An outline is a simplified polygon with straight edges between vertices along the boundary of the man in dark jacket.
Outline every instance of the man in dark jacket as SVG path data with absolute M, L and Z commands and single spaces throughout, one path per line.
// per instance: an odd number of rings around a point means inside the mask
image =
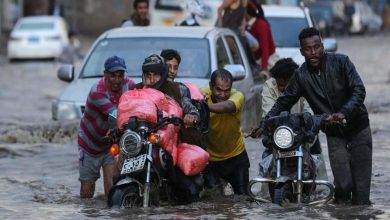
M 335 192 L 335 202 L 342 203 L 352 200 L 352 204 L 370 204 L 369 196 L 370 192 L 372 161 L 372 140 L 369 122 L 368 113 L 363 103 L 366 95 L 364 85 L 353 64 L 347 56 L 341 54 L 327 53 L 325 52 L 319 32 L 314 28 L 307 28 L 302 30 L 299 36 L 301 54 L 305 57 L 305 61 L 293 76 L 284 92 L 278 99 L 266 117 L 274 116 L 278 115 L 281 111 L 289 110 L 302 96 L 306 99 L 315 114 L 330 114 L 323 130 L 327 136 L 330 164 L 334 176 Z

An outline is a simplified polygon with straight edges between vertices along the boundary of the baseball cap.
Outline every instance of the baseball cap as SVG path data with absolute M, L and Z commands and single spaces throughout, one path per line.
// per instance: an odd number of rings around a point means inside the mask
M 105 62 L 104 66 L 106 71 L 110 72 L 110 73 L 118 71 L 122 71 L 126 72 L 127 70 L 126 66 L 125 61 L 123 58 L 116 56 L 110 56 Z

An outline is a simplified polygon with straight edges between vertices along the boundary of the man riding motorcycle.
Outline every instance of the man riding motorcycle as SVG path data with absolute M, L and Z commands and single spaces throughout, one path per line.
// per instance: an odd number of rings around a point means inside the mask
M 183 109 L 184 117 L 183 119 L 186 126 L 193 126 L 200 118 L 198 110 L 191 102 L 187 95 L 182 93 L 179 87 L 178 83 L 167 80 L 168 76 L 168 68 L 163 57 L 154 54 L 146 57 L 142 67 L 142 82 L 135 85 L 135 89 L 148 88 L 152 88 L 158 90 L 174 99 Z M 170 177 L 178 189 L 183 192 L 179 202 L 191 202 L 199 200 L 199 193 L 203 184 L 203 180 L 200 175 L 192 176 L 187 176 L 177 167 L 173 166 L 173 162 L 168 164 Z M 179 137 L 180 141 L 186 142 L 184 137 L 181 130 Z M 182 129 L 186 129 L 184 126 Z

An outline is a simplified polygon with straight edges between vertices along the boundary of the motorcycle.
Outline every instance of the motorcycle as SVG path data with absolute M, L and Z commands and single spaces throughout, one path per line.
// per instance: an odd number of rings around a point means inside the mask
M 287 203 L 293 203 L 314 205 L 327 202 L 333 198 L 334 190 L 334 186 L 326 180 L 316 180 L 318 163 L 324 161 L 319 161 L 319 158 L 310 154 L 310 145 L 314 142 L 322 124 L 329 116 L 323 115 L 312 115 L 309 113 L 299 113 L 291 114 L 287 112 L 283 112 L 278 116 L 269 118 L 265 120 L 262 134 L 263 136 L 263 145 L 272 153 L 268 156 L 263 158 L 260 168 L 260 175 L 250 180 L 248 187 L 248 194 L 254 201 L 261 202 L 271 202 L 256 191 L 257 184 L 268 185 L 269 193 L 272 203 L 280 205 Z M 316 188 L 320 188 L 326 193 L 318 198 L 313 195 Z
M 180 126 L 183 122 L 181 118 L 172 116 L 163 118 L 160 112 L 157 124 L 152 126 L 147 121 L 134 117 L 130 117 L 129 121 L 124 127 L 124 132 L 120 134 L 119 147 L 118 164 L 121 168 L 120 175 L 114 183 L 114 187 L 110 191 L 108 198 L 108 206 L 111 207 L 117 206 L 126 208 L 143 206 L 148 207 L 151 205 L 159 205 L 160 196 L 167 198 L 173 194 L 167 193 L 171 191 L 169 179 L 167 172 L 167 167 L 173 158 L 163 149 L 159 145 L 160 138 L 156 132 L 170 123 L 176 126 Z
M 185 143 L 178 144 L 179 131 L 184 128 L 184 122 L 182 118 L 182 109 L 175 100 L 156 90 L 148 88 L 127 91 L 121 96 L 118 106 L 118 112 L 116 122 L 118 127 L 110 135 L 111 142 L 120 144 L 113 144 L 110 150 L 112 154 L 116 156 L 117 166 L 120 170 L 120 175 L 115 177 L 114 184 L 108 195 L 108 207 L 140 207 L 159 206 L 161 202 L 165 201 L 169 204 L 186 203 L 198 199 L 198 192 L 203 186 L 203 180 L 200 174 L 208 162 L 208 153 L 198 146 Z M 197 122 L 192 125 L 197 127 Z

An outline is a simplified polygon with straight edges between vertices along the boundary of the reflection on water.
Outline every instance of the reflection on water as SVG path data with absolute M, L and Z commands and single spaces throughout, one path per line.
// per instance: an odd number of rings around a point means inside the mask
M 291 204 L 283 208 L 269 203 L 265 204 L 250 202 L 246 196 L 223 196 L 217 197 L 211 196 L 200 202 L 184 206 L 176 206 L 156 207 L 145 209 L 141 208 L 125 210 L 113 210 L 107 209 L 101 180 L 98 181 L 95 198 L 88 200 L 82 200 L 78 198 L 79 188 L 77 162 L 77 152 L 75 144 L 0 144 L 0 186 L 0 217 L 5 218 L 25 219 L 27 215 L 29 219 L 41 219 L 49 216 L 54 219 L 106 218 L 125 219 L 141 218 L 156 219 L 192 219 L 196 218 L 207 219 L 257 219 L 261 218 L 302 219 L 330 219 L 334 218 L 349 219 L 388 219 L 390 215 L 388 192 L 386 186 L 390 183 L 389 169 L 384 170 L 383 167 L 388 167 L 387 162 L 388 156 L 382 153 L 390 144 L 382 144 L 376 150 L 377 161 L 375 159 L 371 199 L 375 204 L 369 207 L 361 206 L 344 206 L 331 204 L 314 206 L 304 206 L 300 207 L 295 204 Z M 259 155 L 257 143 L 247 140 L 247 147 L 251 160 L 258 160 L 252 155 Z M 256 175 L 257 167 L 251 167 L 251 176 Z M 252 166 L 256 166 L 257 161 L 251 161 Z

